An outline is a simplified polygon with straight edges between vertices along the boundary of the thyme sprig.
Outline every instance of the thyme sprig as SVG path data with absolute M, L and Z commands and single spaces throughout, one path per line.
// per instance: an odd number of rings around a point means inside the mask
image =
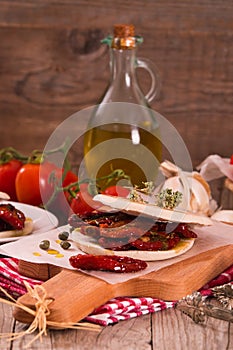
M 143 182 L 141 183 L 145 186 L 141 188 L 139 188 L 136 184 L 134 187 L 131 191 L 129 195 L 129 199 L 135 202 L 137 202 L 145 204 L 148 202 L 142 197 L 143 196 L 139 193 L 147 194 L 145 195 L 150 195 L 152 194 L 154 189 L 154 185 L 153 182 Z
M 171 189 L 167 189 L 169 188 L 162 190 L 160 193 L 156 194 L 156 205 L 157 205 L 162 208 L 171 209 L 173 209 L 179 205 L 182 201 L 183 194 L 182 193 L 178 191 L 174 191 Z
M 154 186 L 153 182 L 143 182 L 144 187 L 140 188 L 136 185 L 133 188 L 130 193 L 129 198 L 131 200 L 138 203 L 147 204 L 148 202 L 145 196 L 143 198 L 142 194 L 145 194 L 146 196 L 155 197 L 155 205 L 160 206 L 158 207 L 169 209 L 173 209 L 179 205 L 182 201 L 183 194 L 181 192 L 177 191 L 172 191 L 174 190 L 168 188 L 161 191 L 157 194 L 154 194 Z

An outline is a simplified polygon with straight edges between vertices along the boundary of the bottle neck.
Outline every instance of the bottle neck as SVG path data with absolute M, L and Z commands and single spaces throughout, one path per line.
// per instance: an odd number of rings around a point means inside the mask
M 110 69 L 111 73 L 110 84 L 109 84 L 102 100 L 102 102 L 126 102 L 144 105 L 148 106 L 147 102 L 144 95 L 141 90 L 137 80 L 136 69 L 136 47 L 121 49 L 110 47 Z
M 133 79 L 134 81 L 135 78 L 135 67 L 136 55 L 136 51 L 134 48 L 121 50 L 112 48 L 110 48 L 110 66 L 111 70 L 112 82 L 125 84 L 127 86 L 131 85 Z

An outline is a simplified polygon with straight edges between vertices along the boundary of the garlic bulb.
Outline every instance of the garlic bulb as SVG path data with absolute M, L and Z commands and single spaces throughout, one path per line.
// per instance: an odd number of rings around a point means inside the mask
M 199 173 L 195 171 L 191 172 L 187 172 L 183 171 L 175 165 L 168 161 L 164 161 L 160 166 L 160 170 L 166 178 L 163 184 L 156 188 L 155 193 L 157 193 L 163 189 L 170 188 L 174 191 L 178 191 L 183 194 L 183 198 L 182 203 L 177 207 L 184 210 L 188 210 L 199 214 L 209 216 L 217 209 L 217 205 L 215 201 L 211 198 L 211 192 L 210 188 L 208 184 L 202 177 Z

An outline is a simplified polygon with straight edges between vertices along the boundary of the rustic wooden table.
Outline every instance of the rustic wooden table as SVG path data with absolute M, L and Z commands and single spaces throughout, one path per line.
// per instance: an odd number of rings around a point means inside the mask
M 196 349 L 201 350 L 228 349 L 233 349 L 233 324 L 228 322 L 210 317 L 206 319 L 205 324 L 197 324 L 190 318 L 176 309 L 170 309 L 120 322 L 112 326 L 104 327 L 98 332 L 82 330 L 49 330 L 47 336 L 43 336 L 42 344 L 38 338 L 28 349 L 67 350 L 83 350 L 88 349 L 102 350 L 123 348 L 129 350 L 147 350 L 151 349 L 168 350 Z M 12 315 L 12 307 L 5 304 L 0 304 L 0 333 L 6 333 L 11 332 L 16 333 L 27 328 L 24 324 L 15 321 Z M 215 183 L 213 191 L 214 197 L 226 208 L 232 208 L 232 193 L 228 190 L 223 188 L 222 181 Z M 24 349 L 30 340 L 36 335 L 32 334 L 10 342 L 5 339 L 0 339 L 0 350 L 16 350 Z
M 48 335 L 44 337 L 42 343 L 38 340 L 28 349 L 66 350 L 88 350 L 92 349 L 99 350 L 115 349 L 140 350 L 148 350 L 152 349 L 165 350 L 185 350 L 189 349 L 208 350 L 218 350 L 233 349 L 233 324 L 210 317 L 204 325 L 196 324 L 187 316 L 177 310 L 169 309 L 149 315 L 143 316 L 125 321 L 119 323 L 102 329 L 100 333 L 90 331 L 74 330 L 58 330 L 49 331 Z M 26 327 L 14 321 L 11 314 L 11 307 L 4 305 L 0 305 L 0 332 L 15 332 L 20 331 Z M 23 349 L 35 335 L 28 335 L 23 338 L 13 341 L 12 343 L 5 340 L 0 340 L 0 349 L 5 350 L 15 350 Z

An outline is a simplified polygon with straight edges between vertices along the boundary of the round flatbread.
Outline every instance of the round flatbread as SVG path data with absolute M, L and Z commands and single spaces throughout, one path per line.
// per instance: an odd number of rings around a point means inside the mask
M 15 230 L 1 231 L 0 234 L 0 238 L 6 238 L 22 236 L 27 235 L 31 233 L 32 233 L 33 227 L 33 220 L 31 218 L 27 217 L 26 218 L 24 228 L 21 230 Z
M 72 233 L 72 239 L 79 249 L 88 254 L 99 255 L 112 255 L 125 256 L 146 261 L 155 261 L 168 259 L 176 257 L 183 254 L 192 248 L 195 240 L 194 238 L 184 239 L 180 241 L 174 249 L 167 250 L 161 251 L 143 251 L 135 250 L 119 251 L 115 251 L 103 248 L 98 244 L 94 238 L 81 234 L 77 228 Z
M 146 204 L 132 201 L 126 198 L 112 196 L 99 194 L 94 197 L 94 200 L 101 202 L 104 206 L 99 208 L 99 210 L 107 210 L 109 206 L 109 212 L 111 208 L 112 208 L 134 215 L 141 215 L 154 218 L 161 219 L 166 221 L 187 223 L 192 224 L 207 225 L 212 225 L 213 223 L 209 217 L 200 215 L 175 209 L 171 210 L 162 208 L 152 204 Z

